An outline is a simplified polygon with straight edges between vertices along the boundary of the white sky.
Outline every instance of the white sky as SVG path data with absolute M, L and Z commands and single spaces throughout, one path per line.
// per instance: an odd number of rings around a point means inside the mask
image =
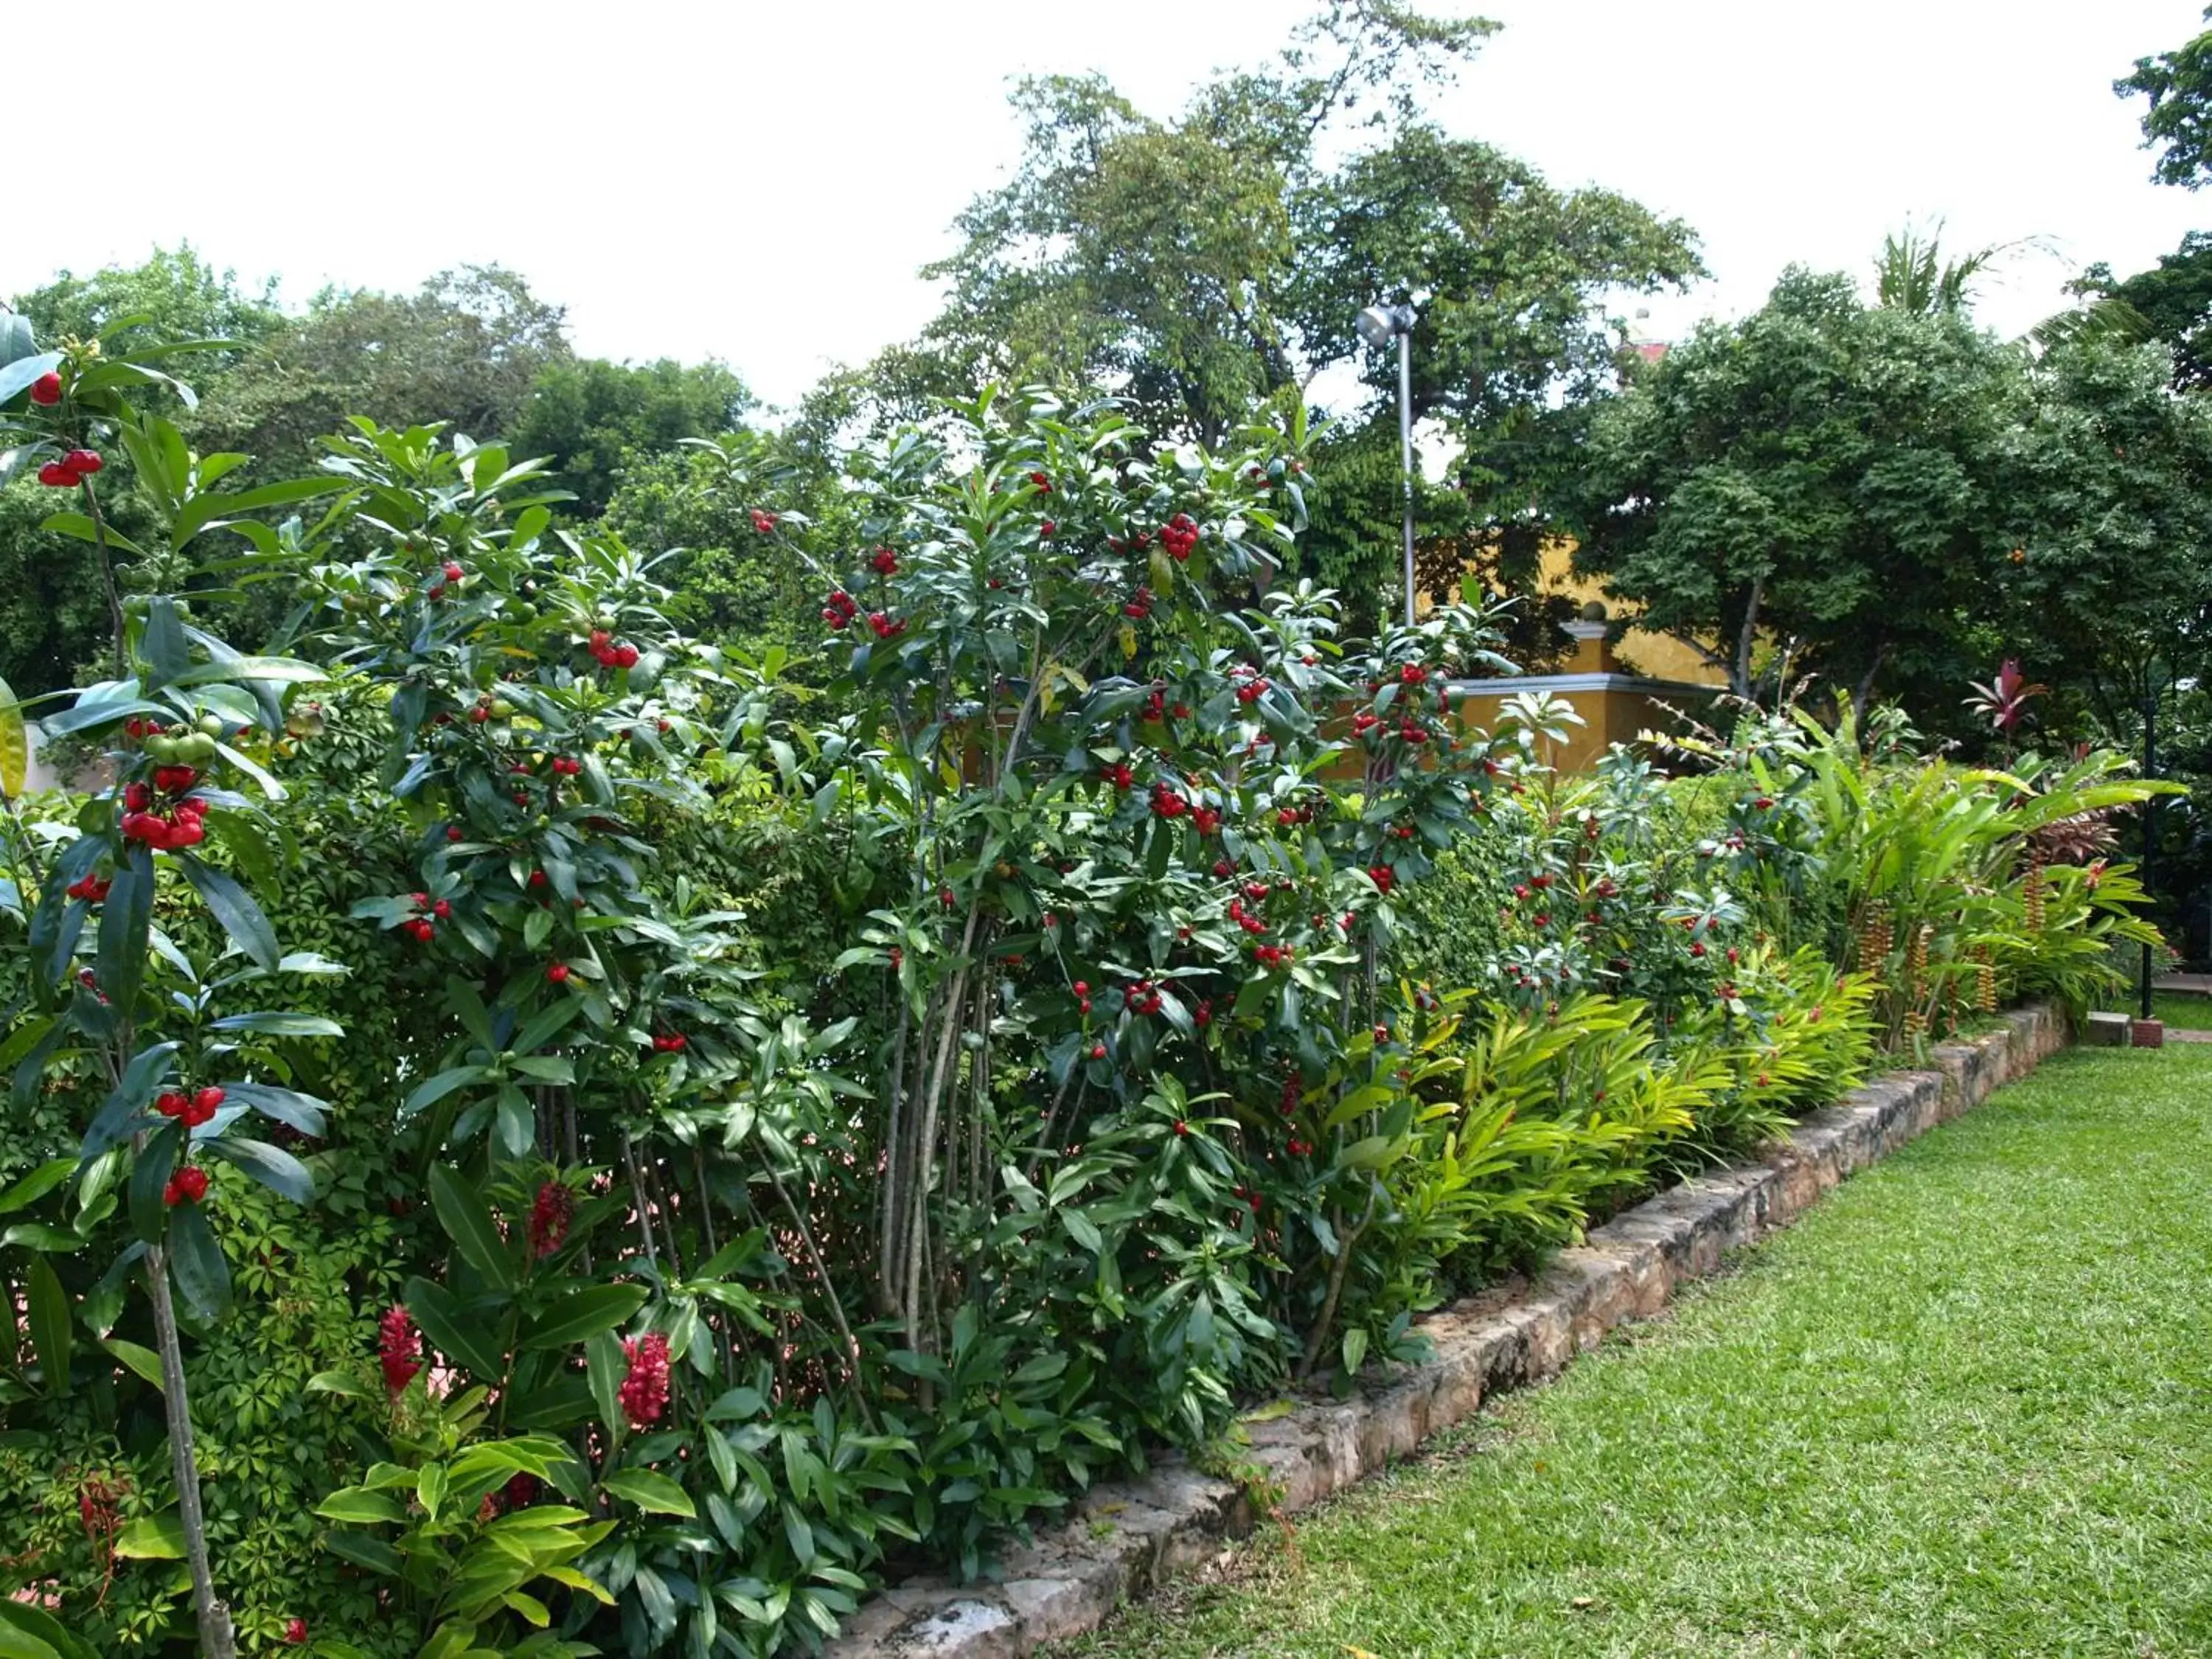
M 459 262 L 502 262 L 568 310 L 579 350 L 619 358 L 720 356 L 771 401 L 793 400 L 825 368 L 912 334 L 934 310 L 917 267 L 950 248 L 951 216 L 1012 162 L 1018 138 L 1003 91 L 1018 72 L 1100 70 L 1154 113 L 1170 113 L 1209 68 L 1269 56 L 1305 0 L 1123 0 L 1043 5 L 1006 0 L 630 0 L 626 3 L 312 5 L 239 0 L 111 0 L 91 46 L 68 58 L 125 117 L 23 130 L 19 200 L 0 234 L 0 294 L 185 240 L 250 280 L 276 273 L 295 301 L 325 283 L 403 289 Z M 2136 57 L 2178 46 L 2203 25 L 2193 0 L 1465 0 L 1507 25 L 1432 113 L 1449 130 L 1522 154 L 1559 184 L 1602 183 L 1694 225 L 1716 276 L 1686 299 L 1653 301 L 1652 330 L 1667 338 L 1699 315 L 1750 310 L 1790 261 L 1864 273 L 1887 229 L 1945 216 L 1947 246 L 2048 237 L 2057 254 L 2022 256 L 1980 301 L 1983 321 L 2016 334 L 2063 303 L 2058 286 L 2083 262 L 2138 270 L 2212 216 L 2212 201 L 2150 183 L 2132 104 L 2108 90 Z M 55 196 L 36 181 L 46 168 L 88 183 L 82 197 Z

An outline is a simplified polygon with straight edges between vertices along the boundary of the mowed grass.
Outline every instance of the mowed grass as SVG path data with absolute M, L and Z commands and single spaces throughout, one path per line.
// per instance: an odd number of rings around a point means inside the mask
M 2171 1029 L 2192 1030 L 2212 1030 L 2212 997 L 2190 994 L 2154 991 L 2153 1015 Z M 2136 992 L 2124 992 L 2106 999 L 2100 1006 L 2109 1010 L 2138 1015 L 2141 1003 Z
M 1419 1457 L 1298 1521 L 1294 1540 L 1255 1540 L 1215 1582 L 1182 1585 L 1131 1609 L 1097 1636 L 1054 1650 L 1064 1659 L 1348 1659 L 1655 1656 L 2098 1656 L 2170 1659 L 2212 1652 L 2212 1048 L 2070 1053 L 1852 1181 L 1720 1279 L 1686 1290 L 1668 1318 L 1625 1333 L 1551 1386 L 1512 1397 Z

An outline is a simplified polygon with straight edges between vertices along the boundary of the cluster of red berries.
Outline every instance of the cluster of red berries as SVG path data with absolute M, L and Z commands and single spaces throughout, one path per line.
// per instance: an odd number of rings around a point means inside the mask
M 1042 471 L 1035 471 L 1028 474 L 1028 481 L 1042 494 L 1048 495 L 1054 493 L 1054 487 L 1048 476 Z
M 69 451 L 61 459 L 42 465 L 37 476 L 41 485 L 56 488 L 74 488 L 85 477 L 102 471 L 103 460 L 97 452 L 78 447 Z
M 1277 968 L 1294 960 L 1296 954 L 1294 948 L 1286 945 L 1282 945 L 1262 944 L 1254 947 L 1255 962 L 1268 969 Z
M 422 1369 L 421 1340 L 404 1306 L 393 1304 L 380 1317 L 379 1326 L 379 1361 L 387 1390 L 396 1397 Z
M 1312 822 L 1315 809 L 1310 802 L 1293 805 L 1285 805 L 1278 808 L 1277 819 L 1279 826 L 1285 828 Z
M 625 669 L 635 666 L 641 655 L 635 645 L 615 643 L 610 632 L 605 629 L 594 629 L 590 637 L 590 651 L 604 668 Z
M 126 787 L 124 804 L 126 808 L 118 825 L 125 839 L 140 842 L 155 850 L 173 850 L 199 845 L 205 838 L 204 819 L 205 803 L 193 797 L 179 800 L 166 815 L 154 812 L 152 792 L 143 783 L 133 783 Z
M 581 761 L 574 757 L 557 756 L 552 758 L 550 763 L 550 770 L 557 775 L 572 777 L 579 775 L 582 769 Z
M 882 611 L 874 611 L 868 614 L 869 626 L 878 639 L 886 641 L 897 637 L 904 632 L 907 625 L 904 620 L 893 620 Z
M 859 614 L 858 605 L 844 589 L 839 588 L 833 592 L 821 613 L 823 620 L 832 629 L 843 630 Z
M 652 1046 L 656 1052 L 667 1053 L 682 1053 L 688 1048 L 688 1038 L 682 1033 L 655 1034 L 652 1039 Z
M 623 1346 L 629 1369 L 618 1389 L 618 1400 L 631 1428 L 643 1430 L 659 1419 L 665 1408 L 670 1393 L 670 1344 L 665 1335 L 651 1332 L 641 1338 L 625 1339 Z
M 879 546 L 875 550 L 870 561 L 871 568 L 880 575 L 887 577 L 896 573 L 900 567 L 895 551 L 888 546 Z
M 1198 526 L 1187 514 L 1178 513 L 1160 531 L 1160 540 L 1164 550 L 1178 562 L 1186 562 L 1197 544 L 1200 533 Z
M 103 902 L 111 891 L 112 882 L 89 873 L 78 880 L 69 884 L 65 890 L 70 898 L 93 903 Z
M 1087 1015 L 1092 1009 L 1089 994 L 1091 988 L 1087 981 L 1076 981 L 1072 987 L 1073 992 L 1079 1000 L 1079 1012 Z
M 1306 1156 L 1314 1151 L 1313 1144 L 1293 1138 L 1287 1142 L 1286 1150 L 1292 1156 Z
M 1381 894 L 1387 897 L 1394 888 L 1395 878 L 1394 868 L 1387 864 L 1379 864 L 1370 868 L 1368 873 Z
M 1154 597 L 1147 586 L 1139 585 L 1131 600 L 1122 607 L 1123 616 L 1135 619 L 1142 619 L 1148 617 Z
M 1239 665 L 1233 673 L 1241 682 L 1236 689 L 1236 698 L 1240 704 L 1249 706 L 1256 702 L 1271 689 L 1271 683 L 1247 665 Z
M 216 1086 L 206 1086 L 189 1095 L 175 1091 L 164 1091 L 154 1102 L 155 1109 L 160 1115 L 181 1121 L 187 1130 L 196 1128 L 211 1121 L 226 1097 L 225 1090 Z
M 1161 723 L 1171 715 L 1176 720 L 1188 720 L 1190 716 L 1191 711 L 1187 704 L 1178 702 L 1170 709 L 1165 702 L 1164 690 L 1156 687 L 1152 691 L 1140 716 L 1145 722 Z
M 1124 1010 L 1134 1015 L 1146 1016 L 1157 1014 L 1161 1011 L 1162 997 L 1149 980 L 1138 979 L 1122 992 Z
M 776 514 L 758 508 L 749 509 L 749 515 L 752 526 L 757 533 L 764 535 L 770 533 L 775 528 L 778 521 Z
M 1190 809 L 1188 800 L 1163 779 L 1153 785 L 1152 795 L 1152 810 L 1156 816 L 1170 820 L 1180 817 Z
M 1211 836 L 1218 830 L 1222 821 L 1221 812 L 1211 807 L 1200 806 L 1193 812 L 1193 824 L 1200 836 Z
M 446 597 L 449 587 L 461 584 L 465 575 L 464 568 L 459 562 L 448 560 L 442 565 L 439 580 L 428 589 L 428 597 L 433 600 L 441 600 Z
M 1134 773 L 1127 763 L 1115 763 L 1103 769 L 1103 776 L 1118 790 L 1127 791 L 1134 787 Z
M 209 1184 L 206 1171 L 195 1165 L 188 1165 L 175 1171 L 165 1185 L 162 1196 L 165 1206 L 173 1208 L 183 1204 L 197 1205 L 204 1198 Z
M 574 1216 L 574 1195 L 564 1183 L 550 1182 L 543 1183 L 536 1193 L 526 1226 L 526 1237 L 533 1257 L 542 1260 L 558 1249 L 567 1237 Z
M 1256 915 L 1247 910 L 1242 899 L 1232 896 L 1228 908 L 1228 917 L 1249 934 L 1258 935 L 1267 932 L 1265 921 Z M 1267 890 L 1263 886 L 1257 889 L 1263 898 Z

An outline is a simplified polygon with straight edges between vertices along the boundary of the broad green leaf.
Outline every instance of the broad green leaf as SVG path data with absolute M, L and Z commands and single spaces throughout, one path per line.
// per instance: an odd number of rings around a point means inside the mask
M 335 1491 L 313 1510 L 319 1517 L 351 1525 L 403 1522 L 407 1512 L 401 1502 L 386 1492 L 359 1486 Z
M 169 1261 L 179 1292 L 200 1319 L 210 1322 L 220 1318 L 230 1304 L 230 1278 L 228 1265 L 198 1204 L 182 1204 L 172 1211 L 167 1244 Z
M 319 682 L 327 678 L 324 671 L 310 663 L 294 659 L 273 656 L 239 655 L 225 660 L 197 665 L 175 678 L 174 684 L 182 687 L 219 682 L 264 681 L 301 684 Z
M 402 1104 L 398 1116 L 404 1121 L 457 1090 L 483 1080 L 490 1075 L 482 1066 L 450 1068 L 434 1074 L 411 1091 Z
M 262 1035 L 297 1037 L 333 1037 L 343 1036 L 343 1028 L 326 1018 L 289 1012 L 260 1012 L 221 1018 L 210 1022 L 210 1029 L 226 1031 L 248 1031 Z
M 654 1471 L 625 1468 L 605 1476 L 601 1484 L 606 1491 L 649 1512 L 696 1518 L 696 1511 L 693 1501 L 676 1481 Z
M 234 1082 L 222 1085 L 229 1102 L 247 1107 L 310 1137 L 320 1138 L 326 1132 L 325 1102 L 296 1091 L 260 1083 Z
M 583 1285 L 556 1301 L 525 1328 L 519 1345 L 525 1349 L 557 1348 L 584 1340 L 623 1325 L 644 1304 L 648 1293 L 641 1285 Z
M 507 1243 L 485 1202 L 451 1166 L 440 1163 L 430 1169 L 428 1182 L 432 1203 L 440 1223 L 469 1264 L 501 1291 L 511 1290 L 515 1283 L 514 1266 Z
M 291 1202 L 304 1205 L 312 1202 L 315 1192 L 313 1178 L 304 1164 L 292 1153 L 258 1139 L 227 1135 L 199 1143 L 204 1152 L 228 1162 Z
M 502 1351 L 495 1340 L 480 1308 L 464 1304 L 440 1285 L 416 1276 L 406 1282 L 404 1303 L 431 1344 L 487 1382 L 495 1382 L 503 1376 Z
M 4 679 L 0 679 L 0 796 L 15 799 L 25 793 L 29 757 L 27 725 L 20 703 Z
M 70 1391 L 72 1315 L 70 1301 L 56 1273 L 42 1255 L 32 1257 L 27 1279 L 28 1322 L 33 1346 L 39 1361 L 45 1387 L 49 1395 L 66 1395 Z
M 159 1353 L 139 1344 L 111 1336 L 101 1344 L 108 1352 L 142 1380 L 158 1389 L 165 1385 Z
M 81 1160 L 88 1162 L 130 1136 L 137 1117 L 170 1073 L 172 1059 L 179 1044 L 172 1041 L 153 1045 L 135 1055 L 122 1078 L 95 1115 L 80 1151 Z
M 68 1181 L 78 1166 L 77 1158 L 65 1157 L 47 1160 L 0 1192 L 0 1214 L 5 1214 L 27 1206 Z
M 118 1534 L 113 1546 L 114 1554 L 128 1559 L 183 1559 L 187 1547 L 181 1517 L 174 1511 L 167 1510 L 133 1520 Z
M 189 853 L 180 853 L 175 861 L 229 938 L 255 965 L 273 972 L 283 957 L 275 931 L 258 904 L 236 880 Z
M 333 1370 L 321 1371 L 310 1377 L 305 1386 L 305 1391 L 310 1393 L 330 1393 L 349 1398 L 366 1398 L 368 1392 L 356 1378 L 347 1372 Z

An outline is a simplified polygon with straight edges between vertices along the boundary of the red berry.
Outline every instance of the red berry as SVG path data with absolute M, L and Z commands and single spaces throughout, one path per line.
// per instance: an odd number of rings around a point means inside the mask
M 554 984 L 565 984 L 571 976 L 570 966 L 564 962 L 556 962 L 549 965 L 546 970 L 546 978 Z
M 104 463 L 97 452 L 89 449 L 79 448 L 71 450 L 64 456 L 63 464 L 76 474 L 88 476 L 101 471 Z
M 463 567 L 456 562 L 449 561 L 443 565 L 443 574 L 447 583 L 459 583 L 464 580 L 465 573 Z
M 52 462 L 42 465 L 37 476 L 40 484 L 52 488 L 73 488 L 79 482 L 78 476 L 61 462 Z
M 1091 1050 L 1091 1058 L 1094 1060 L 1103 1060 L 1106 1056 L 1107 1051 L 1105 1044 L 1102 1042 L 1094 1043 Z
M 59 402 L 62 395 L 62 383 L 58 374 L 51 371 L 40 376 L 29 388 L 30 402 L 41 406 L 52 406 Z
M 208 1185 L 208 1177 L 204 1170 L 196 1166 L 187 1165 L 171 1176 L 164 1189 L 163 1199 L 166 1206 L 173 1207 L 182 1203 L 198 1204 L 204 1199 Z
M 404 925 L 406 929 L 419 943 L 429 943 L 434 935 L 434 925 L 428 920 L 418 918 Z
M 465 839 L 465 832 L 461 826 L 455 824 L 447 826 L 446 836 L 448 842 L 458 842 Z

